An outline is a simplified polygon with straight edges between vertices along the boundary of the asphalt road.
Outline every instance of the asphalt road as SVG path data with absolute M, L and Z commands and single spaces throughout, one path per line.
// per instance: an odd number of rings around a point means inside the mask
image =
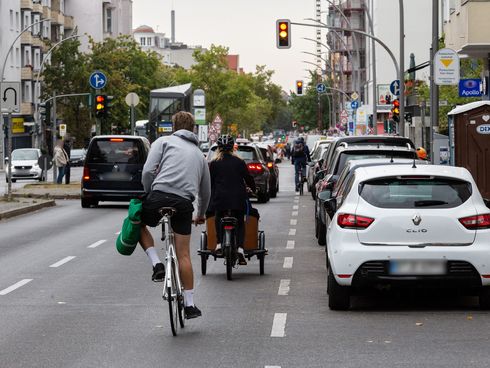
M 292 166 L 285 164 L 281 166 L 281 190 L 277 198 L 266 204 L 256 205 L 261 214 L 261 227 L 266 233 L 266 245 L 270 252 L 266 259 L 266 275 L 260 277 L 258 263 L 254 261 L 236 271 L 234 281 L 226 281 L 224 263 L 209 261 L 207 275 L 201 277 L 197 252 L 200 228 L 195 229 L 192 242 L 196 284 L 196 302 L 203 312 L 203 318 L 189 321 L 178 337 L 171 337 L 167 307 L 161 299 L 161 285 L 150 282 L 151 268 L 145 254 L 139 249 L 130 257 L 120 256 L 115 250 L 114 242 L 127 208 L 122 205 L 107 204 L 95 209 L 81 209 L 78 201 L 58 201 L 57 207 L 0 222 L 0 367 L 207 367 L 488 367 L 490 359 L 489 338 L 490 321 L 487 312 L 479 312 L 475 298 L 426 295 L 389 295 L 356 299 L 353 310 L 346 312 L 331 312 L 327 305 L 324 249 L 314 242 L 313 203 L 310 196 L 296 197 L 292 189 Z

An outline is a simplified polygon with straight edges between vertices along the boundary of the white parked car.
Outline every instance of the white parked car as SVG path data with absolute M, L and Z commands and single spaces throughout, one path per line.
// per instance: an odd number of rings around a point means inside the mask
M 407 164 L 358 168 L 352 177 L 342 185 L 335 199 L 329 200 L 325 205 L 329 213 L 333 214 L 327 233 L 327 257 L 329 308 L 334 309 L 348 309 L 350 305 L 350 296 L 356 293 L 359 289 L 386 284 L 394 285 L 452 287 L 478 294 L 481 309 L 490 309 L 490 216 L 489 201 L 482 198 L 470 173 L 465 168 L 430 165 L 421 165 L 414 167 Z
M 41 151 L 39 149 L 31 148 L 24 148 L 20 149 L 16 149 L 12 151 L 11 160 L 12 158 L 12 182 L 16 182 L 16 180 L 27 179 L 32 179 L 42 181 L 43 179 L 43 173 L 42 169 L 38 166 L 38 160 L 41 155 Z M 8 171 L 7 169 L 6 181 L 8 182 Z

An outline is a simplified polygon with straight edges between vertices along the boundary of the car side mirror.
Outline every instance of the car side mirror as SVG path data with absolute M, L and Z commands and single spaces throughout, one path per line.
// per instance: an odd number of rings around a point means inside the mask
M 315 163 L 313 162 L 308 162 L 307 165 L 311 167 L 314 167 Z
M 325 202 L 331 199 L 332 190 L 325 190 L 318 193 L 318 198 L 323 202 Z
M 323 170 L 316 173 L 318 174 L 315 175 L 315 179 L 317 182 L 321 180 L 325 177 L 326 171 L 327 170 Z
M 484 199 L 484 202 L 488 209 L 489 207 L 490 209 L 490 199 Z
M 325 209 L 328 215 L 332 218 L 335 213 L 337 209 L 336 207 L 337 207 L 336 199 L 334 198 L 329 198 L 324 204 Z
M 279 164 L 282 163 L 282 160 L 278 158 L 277 158 L 274 160 L 275 164 Z

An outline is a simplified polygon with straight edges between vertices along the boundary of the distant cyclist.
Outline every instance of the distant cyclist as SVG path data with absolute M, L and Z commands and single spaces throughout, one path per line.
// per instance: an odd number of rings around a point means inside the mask
M 291 161 L 293 165 L 294 163 L 295 169 L 295 187 L 296 192 L 299 192 L 300 178 L 301 173 L 301 178 L 305 177 L 306 173 L 306 163 L 312 160 L 311 159 L 309 149 L 305 142 L 303 137 L 299 137 L 299 138 L 295 140 L 293 145 L 291 149 Z
M 239 265 L 246 265 L 247 263 L 244 256 L 243 247 L 245 236 L 244 217 L 248 207 L 248 202 L 247 185 L 253 192 L 257 191 L 253 177 L 249 174 L 246 163 L 239 157 L 234 154 L 234 140 L 232 136 L 228 135 L 224 135 L 218 138 L 216 156 L 210 164 L 210 171 L 212 192 L 210 206 L 210 211 L 215 213 L 216 230 L 218 238 L 218 244 L 222 243 L 221 219 L 226 216 L 230 216 L 237 219 L 237 245 L 239 261 Z
M 142 182 L 147 195 L 143 202 L 142 221 L 145 225 L 156 227 L 162 217 L 158 210 L 163 207 L 174 207 L 177 211 L 171 219 L 171 224 L 175 238 L 175 245 L 184 292 L 185 315 L 187 319 L 194 318 L 201 316 L 201 312 L 195 305 L 193 299 L 193 273 L 189 248 L 192 224 L 193 202 L 198 196 L 198 205 L 197 216 L 194 220 L 195 223 L 204 223 L 205 219 L 204 215 L 208 205 L 210 196 L 210 181 L 208 165 L 206 161 L 198 147 L 198 139 L 193 132 L 195 123 L 193 115 L 187 112 L 178 112 L 172 118 L 175 132 L 171 135 L 158 138 L 152 145 L 142 173 Z M 154 247 L 154 241 L 147 227 L 143 226 L 141 232 L 140 243 L 148 256 L 153 266 L 152 280 L 156 282 L 164 281 L 165 269 Z

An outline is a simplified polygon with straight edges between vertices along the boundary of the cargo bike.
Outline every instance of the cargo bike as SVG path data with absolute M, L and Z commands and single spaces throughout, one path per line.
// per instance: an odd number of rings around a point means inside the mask
M 219 252 L 216 251 L 217 242 L 217 238 L 214 215 L 208 215 L 206 221 L 206 230 L 201 233 L 199 254 L 201 258 L 201 271 L 202 275 L 206 275 L 207 269 L 207 261 L 211 256 L 215 261 L 222 258 L 226 267 L 226 275 L 228 280 L 232 280 L 232 273 L 238 262 L 238 257 L 236 241 L 236 218 L 230 217 L 223 217 L 222 220 L 223 241 Z M 259 261 L 259 271 L 260 275 L 264 275 L 265 259 L 267 252 L 265 245 L 265 236 L 264 231 L 259 230 L 259 216 L 257 211 L 246 216 L 245 226 L 244 255 L 246 259 L 251 260 L 252 257 L 256 257 Z

